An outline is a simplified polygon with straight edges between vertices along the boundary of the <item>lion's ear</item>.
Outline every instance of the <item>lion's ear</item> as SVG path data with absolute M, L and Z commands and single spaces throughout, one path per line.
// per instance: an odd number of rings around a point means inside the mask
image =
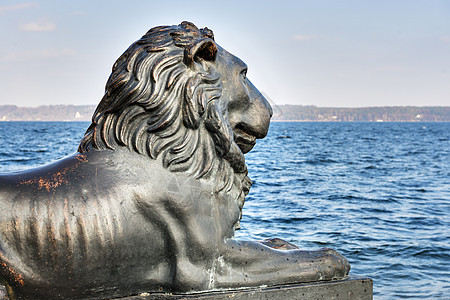
M 188 81 L 185 87 L 185 100 L 183 108 L 183 121 L 185 126 L 192 129 L 197 129 L 208 102 L 212 99 L 219 97 L 221 90 L 212 86 L 220 77 L 211 64 L 205 64 L 205 62 L 215 62 L 217 51 L 217 45 L 211 38 L 203 38 L 185 49 L 184 54 L 184 61 L 188 68 L 195 72 L 195 74 Z
M 204 38 L 186 48 L 184 52 L 184 61 L 187 66 L 191 66 L 196 60 L 200 58 L 207 61 L 214 61 L 216 57 L 217 51 L 217 45 L 212 39 L 208 38 Z

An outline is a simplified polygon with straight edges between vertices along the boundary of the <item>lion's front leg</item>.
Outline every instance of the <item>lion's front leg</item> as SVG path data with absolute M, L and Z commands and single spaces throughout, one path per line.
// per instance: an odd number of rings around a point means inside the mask
M 346 258 L 336 251 L 328 248 L 324 248 L 316 251 L 306 251 L 297 249 L 291 250 L 278 250 L 258 242 L 241 241 L 230 239 L 224 243 L 224 250 L 220 259 L 221 263 L 217 269 L 215 287 L 217 288 L 230 287 L 240 287 L 264 285 L 274 285 L 290 283 L 305 282 L 339 279 L 345 278 L 351 268 Z

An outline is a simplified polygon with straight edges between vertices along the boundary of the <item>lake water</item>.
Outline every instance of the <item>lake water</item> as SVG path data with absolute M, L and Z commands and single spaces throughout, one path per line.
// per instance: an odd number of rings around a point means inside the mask
M 450 123 L 291 123 L 272 123 L 268 137 L 258 142 L 254 149 L 247 156 L 249 172 L 254 184 L 246 200 L 241 229 L 236 237 L 257 240 L 269 237 L 279 237 L 294 243 L 305 249 L 331 247 L 343 253 L 349 260 L 352 266 L 351 273 L 371 277 L 374 281 L 374 299 L 450 299 Z M 48 163 L 76 151 L 78 143 L 89 123 L 81 122 L 0 122 L 0 172 L 13 171 Z

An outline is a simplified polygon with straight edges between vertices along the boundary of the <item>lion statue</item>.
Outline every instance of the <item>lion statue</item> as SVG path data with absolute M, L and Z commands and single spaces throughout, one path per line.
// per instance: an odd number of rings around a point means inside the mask
M 214 40 L 213 32 L 209 28 L 199 29 L 192 23 L 184 22 L 177 26 L 164 26 L 153 28 L 126 50 L 115 63 L 106 85 L 106 91 L 93 116 L 92 121 L 75 154 L 40 168 L 0 175 L 0 280 L 6 287 L 10 298 L 55 299 L 92 299 L 118 297 L 150 292 L 190 293 L 200 291 L 340 279 L 345 278 L 350 268 L 346 259 L 336 251 L 327 248 L 314 251 L 303 251 L 291 244 L 277 239 L 261 242 L 242 241 L 232 238 L 241 218 L 243 204 L 251 185 L 244 156 L 255 144 L 255 140 L 266 137 L 272 112 L 268 102 L 246 77 L 247 67 L 242 61 L 219 46 Z

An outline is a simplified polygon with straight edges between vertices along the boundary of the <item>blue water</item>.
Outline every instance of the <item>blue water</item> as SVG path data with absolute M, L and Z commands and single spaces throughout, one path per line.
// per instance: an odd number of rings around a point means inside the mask
M 352 273 L 374 278 L 374 299 L 450 299 L 450 123 L 273 123 L 266 139 L 259 141 L 255 149 L 247 155 L 248 172 L 254 183 L 245 205 L 241 231 L 237 232 L 237 237 L 257 240 L 269 237 L 279 237 L 294 243 L 305 249 L 329 247 L 339 250 L 348 258 L 352 266 Z M 22 169 L 43 164 L 58 159 L 75 151 L 88 123 L 52 122 L 0 122 L 0 172 Z

